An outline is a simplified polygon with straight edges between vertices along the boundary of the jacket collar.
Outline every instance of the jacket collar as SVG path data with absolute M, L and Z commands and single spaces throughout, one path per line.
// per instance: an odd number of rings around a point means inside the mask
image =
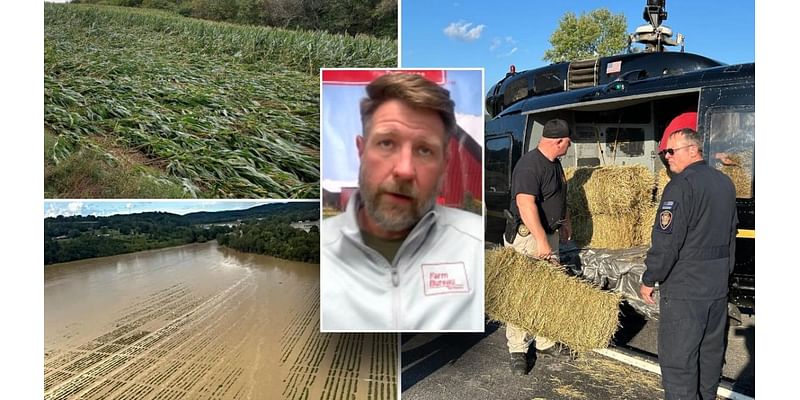
M 398 251 L 398 255 L 411 251 L 415 252 L 424 244 L 425 240 L 429 233 L 434 227 L 436 222 L 440 215 L 442 206 L 435 204 L 433 208 L 425 214 L 404 239 L 403 243 Z M 359 191 L 354 191 L 348 202 L 345 213 L 345 222 L 341 230 L 343 235 L 364 248 L 368 247 L 364 244 L 357 218 L 358 211 L 362 206 L 362 202 Z

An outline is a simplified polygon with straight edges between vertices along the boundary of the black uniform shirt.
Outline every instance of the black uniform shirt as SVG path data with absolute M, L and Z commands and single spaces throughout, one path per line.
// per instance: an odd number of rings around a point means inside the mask
M 565 219 L 566 213 L 566 205 L 567 185 L 563 169 L 559 160 L 549 161 L 538 148 L 523 155 L 515 166 L 512 175 L 512 195 L 510 205 L 510 209 L 518 226 L 522 221 L 516 201 L 517 194 L 527 194 L 535 196 L 535 200 L 541 223 L 546 233 L 553 233 Z
M 641 281 L 649 287 L 660 281 L 660 290 L 663 297 L 687 299 L 717 299 L 726 297 L 728 292 L 728 278 L 734 266 L 736 226 L 737 222 L 734 185 L 728 177 L 719 171 L 706 165 L 702 160 L 690 165 L 679 174 L 674 175 L 665 188 L 652 231 L 652 244 L 645 261 L 646 269 Z

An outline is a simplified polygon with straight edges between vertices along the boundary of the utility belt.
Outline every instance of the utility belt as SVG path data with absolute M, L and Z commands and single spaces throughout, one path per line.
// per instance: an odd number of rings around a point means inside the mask
M 506 218 L 506 228 L 504 234 L 505 238 L 508 243 L 513 243 L 517 235 L 521 237 L 526 237 L 531 234 L 530 230 L 524 223 L 515 221 L 517 220 L 508 209 L 504 210 L 504 215 Z M 565 220 L 558 220 L 549 227 L 549 233 L 547 228 L 544 229 L 546 234 L 555 233 L 563 224 Z

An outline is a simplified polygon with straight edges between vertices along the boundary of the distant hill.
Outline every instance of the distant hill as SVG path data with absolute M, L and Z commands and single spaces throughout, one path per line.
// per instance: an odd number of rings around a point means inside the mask
M 263 205 L 244 210 L 194 213 L 184 215 L 162 212 L 150 212 L 99 217 L 93 216 L 49 217 L 44 220 L 45 265 L 95 257 L 99 257 L 167 247 L 225 238 L 225 245 L 245 251 L 266 254 L 287 259 L 310 262 L 319 262 L 319 230 L 314 228 L 310 233 L 289 227 L 292 221 L 319 219 L 319 202 L 290 202 Z M 223 225 L 209 225 L 236 221 L 248 221 L 235 227 Z M 248 235 L 237 234 L 235 238 L 227 238 L 227 234 L 244 229 Z M 265 243 L 267 237 L 273 238 Z
M 186 222 L 193 224 L 202 224 L 228 222 L 243 219 L 248 219 L 261 218 L 273 216 L 280 216 L 289 214 L 298 216 L 298 219 L 309 220 L 315 220 L 319 219 L 319 202 L 290 202 L 286 203 L 277 203 L 258 206 L 249 209 L 217 212 L 199 212 L 187 214 L 182 217 Z
M 319 220 L 319 202 L 289 202 L 262 205 L 242 210 L 207 212 L 198 212 L 181 215 L 165 212 L 150 212 L 127 214 L 122 214 L 103 217 L 89 216 L 74 216 L 66 217 L 62 216 L 45 218 L 45 236 L 49 236 L 46 228 L 61 225 L 63 229 L 78 228 L 82 226 L 92 225 L 96 228 L 109 227 L 120 223 L 143 222 L 155 223 L 165 225 L 177 225 L 181 226 L 228 222 L 240 220 L 263 218 L 274 216 L 281 216 L 296 220 Z M 53 236 L 61 236 L 57 234 Z

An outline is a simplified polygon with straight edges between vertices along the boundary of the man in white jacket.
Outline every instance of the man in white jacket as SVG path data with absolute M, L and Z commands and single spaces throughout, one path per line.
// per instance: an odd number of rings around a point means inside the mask
M 363 135 L 356 138 L 359 157 L 359 190 L 352 195 L 344 214 L 322 221 L 321 295 L 321 330 L 328 331 L 484 331 L 482 218 L 476 214 L 436 205 L 436 199 L 441 189 L 449 156 L 448 143 L 457 128 L 454 113 L 454 105 L 447 90 L 417 74 L 386 74 L 367 85 L 367 97 L 360 102 Z

